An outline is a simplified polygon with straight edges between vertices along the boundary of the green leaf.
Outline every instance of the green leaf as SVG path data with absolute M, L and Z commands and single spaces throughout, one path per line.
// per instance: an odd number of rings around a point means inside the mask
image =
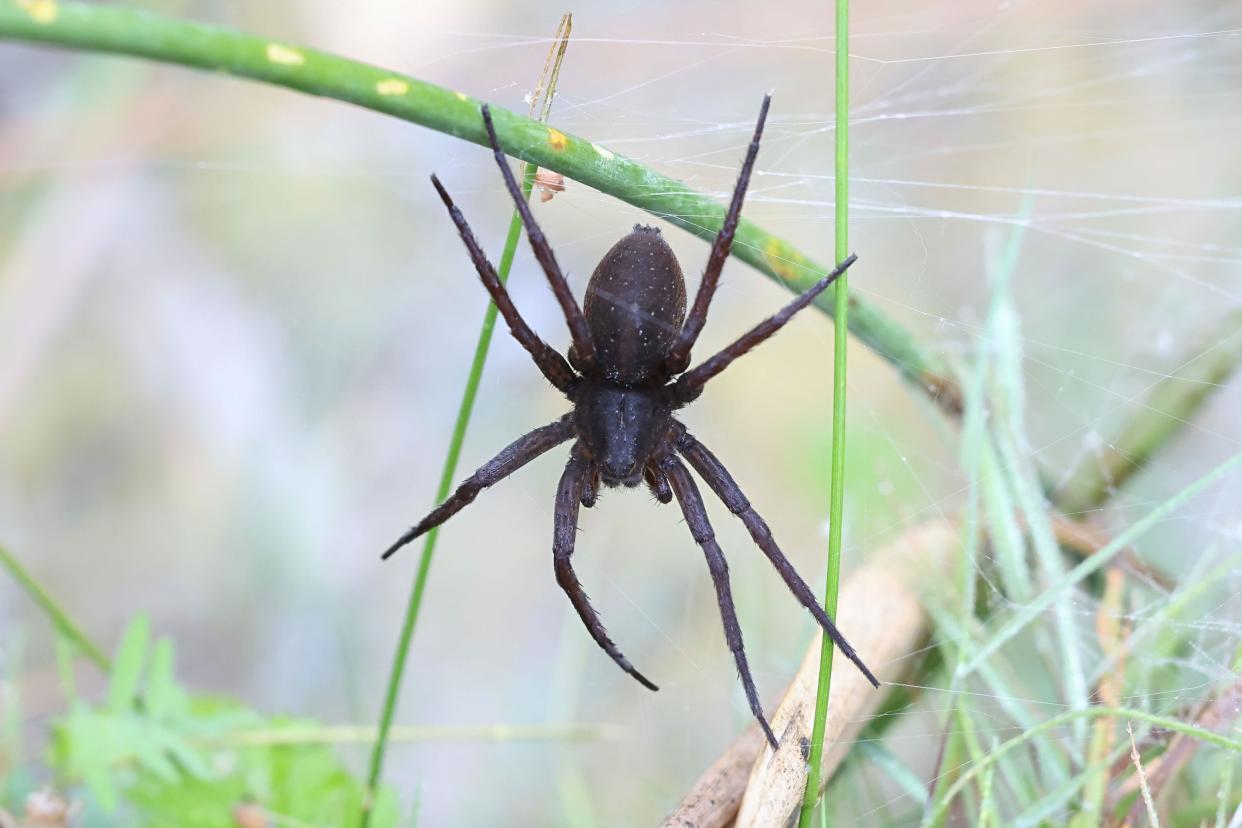
M 116 653 L 112 670 L 108 698 L 108 707 L 115 712 L 120 712 L 132 706 L 137 693 L 150 636 L 150 619 L 143 613 L 134 618 L 126 629 Z
M 174 679 L 175 655 L 171 640 L 166 637 L 161 637 L 155 646 L 145 688 L 145 700 L 148 713 L 155 718 L 171 717 L 182 711 L 186 703 L 185 694 Z
M 349 772 L 330 747 L 319 744 L 252 744 L 233 737 L 241 731 L 290 729 L 302 732 L 315 723 L 284 718 L 269 719 L 229 699 L 190 695 L 176 681 L 173 643 L 162 637 L 148 655 L 151 624 L 141 615 L 128 626 L 119 646 L 106 702 L 100 706 L 77 701 L 53 727 L 49 764 L 65 784 L 85 784 L 96 804 L 90 809 L 110 813 L 124 808 L 125 825 L 188 828 L 217 828 L 234 825 L 234 810 L 249 804 L 291 825 L 322 826 L 349 825 L 356 819 L 366 798 L 366 786 Z M 370 823 L 377 828 L 394 828 L 401 823 L 400 803 L 394 790 L 381 787 L 376 794 Z

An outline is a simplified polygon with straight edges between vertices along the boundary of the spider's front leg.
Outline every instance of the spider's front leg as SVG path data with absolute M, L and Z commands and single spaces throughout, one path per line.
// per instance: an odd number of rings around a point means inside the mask
M 851 254 L 830 272 L 775 314 L 762 321 L 725 348 L 679 377 L 672 387 L 672 396 L 677 406 L 682 406 L 696 399 L 707 382 L 725 369 L 734 361 L 778 332 L 800 311 L 808 306 L 855 262 L 857 257 Z
M 567 595 L 593 639 L 614 661 L 623 670 L 649 689 L 656 691 L 658 687 L 635 669 L 610 638 L 575 573 L 571 560 L 576 540 L 579 512 L 592 464 L 580 444 L 575 444 L 559 484 L 556 499 L 554 526 L 554 564 L 557 581 Z
M 742 635 L 731 593 L 727 563 L 717 542 L 697 487 L 686 468 L 671 452 L 663 457 L 660 464 L 679 503 L 692 535 L 705 554 L 716 592 L 727 643 L 734 656 L 741 681 L 752 713 L 759 723 L 774 752 L 778 747 L 778 742 L 764 715 L 745 653 Z
M 528 351 L 543 374 L 556 388 L 568 394 L 576 381 L 575 373 L 565 359 L 531 330 L 517 309 L 495 270 L 481 248 L 463 215 L 437 177 L 432 175 L 431 180 L 456 226 L 486 290 L 488 291 L 516 341 Z
M 571 334 L 574 353 L 580 369 L 585 373 L 594 374 L 597 369 L 597 357 L 594 344 L 586 318 L 573 295 L 551 247 L 534 217 L 527 199 L 523 196 L 510 167 L 497 137 L 489 106 L 485 104 L 480 108 L 490 147 L 501 172 L 505 185 L 511 196 L 527 233 L 528 240 L 534 254 L 545 274 L 564 315 Z
M 666 359 L 666 367 L 670 375 L 681 373 L 689 364 L 692 349 L 703 326 L 724 265 L 729 255 L 758 150 L 770 104 L 771 96 L 765 95 L 751 141 L 737 180 L 730 203 L 712 247 L 694 303 Z

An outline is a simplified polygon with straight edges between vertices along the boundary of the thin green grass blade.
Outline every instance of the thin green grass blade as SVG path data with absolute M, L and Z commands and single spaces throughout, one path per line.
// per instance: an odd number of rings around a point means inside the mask
M 1160 728 L 1183 734 L 1222 749 L 1242 755 L 1242 740 L 1178 720 L 1132 709 L 1098 706 L 1079 711 L 1071 711 L 1054 717 L 1002 744 L 980 761 L 967 768 L 948 790 L 945 796 L 938 799 L 933 810 L 924 817 L 923 826 L 929 826 L 944 817 L 956 796 L 964 791 L 981 773 L 1013 751 L 1058 729 L 1070 725 L 1075 719 L 1093 719 L 1103 717 L 1111 717 L 1141 722 Z
M 950 712 L 965 699 L 976 697 L 982 692 L 1020 729 L 1025 730 L 1036 726 L 1038 720 L 1027 705 L 1025 689 L 1010 683 L 1018 677 L 1007 676 L 997 664 L 989 662 L 981 665 L 978 671 L 978 679 L 982 686 L 978 691 L 968 691 L 963 687 L 957 687 L 952 693 L 948 708 Z M 970 628 L 963 628 L 954 610 L 938 601 L 929 601 L 927 606 L 939 635 L 947 639 L 958 652 L 969 653 L 977 644 L 979 625 L 978 619 L 970 619 Z M 1040 762 L 1039 775 L 1044 785 L 1057 783 L 1069 776 L 1068 757 L 1056 746 L 1037 742 L 1032 751 Z M 1007 767 L 1003 771 L 1009 791 L 1034 796 L 1035 775 L 1027 769 L 1023 769 L 1024 777 L 1011 778 Z M 995 727 L 995 720 L 990 715 L 987 727 Z
M 1023 606 L 989 639 L 983 643 L 972 659 L 959 670 L 959 678 L 973 673 L 1001 647 L 1051 606 L 1066 591 L 1100 569 L 1145 532 L 1213 483 L 1221 479 L 1242 462 L 1242 452 L 1238 452 L 1196 481 L 1186 487 L 1116 536 L 1107 544 L 1081 562 L 1030 603 Z
M 928 802 L 928 793 L 925 783 L 917 773 L 899 757 L 881 743 L 870 741 L 860 741 L 855 749 L 861 759 L 883 771 L 910 799 L 922 806 Z
M 833 398 L 829 535 L 824 608 L 830 618 L 836 618 L 840 578 L 840 561 L 843 524 L 846 424 L 848 317 L 849 305 L 848 274 L 843 274 L 835 283 Z M 842 262 L 849 254 L 848 225 L 849 166 L 848 120 L 849 116 L 849 0 L 836 0 L 835 175 L 835 259 Z M 799 820 L 800 828 L 809 828 L 820 791 L 820 772 L 832 671 L 834 643 L 826 636 L 821 636 L 820 666 L 809 758 L 808 781 Z
M 378 788 L 405 670 L 408 653 L 419 617 L 439 533 L 438 526 L 426 535 L 396 649 L 381 713 L 378 734 L 369 761 L 367 791 L 375 792 Z M 444 501 L 450 493 L 495 328 L 498 313 L 495 303 L 488 302 L 451 437 L 435 499 L 436 504 Z M 570 31 L 570 17 L 567 13 L 562 19 L 537 88 L 541 91 L 547 82 L 547 95 L 541 118 L 547 118 Z M 521 215 L 514 209 L 496 275 L 502 284 L 507 282 L 522 230 Z M 526 165 L 522 182 L 522 197 L 529 199 L 537 171 L 535 165 Z M 364 802 L 360 822 L 361 828 L 368 828 L 371 814 L 368 796 Z M 538 94 L 532 96 L 531 108 L 532 114 L 538 103 Z
M 135 703 L 146 663 L 150 638 L 150 619 L 144 614 L 138 614 L 132 619 L 123 635 L 116 652 L 108 690 L 108 707 L 115 713 L 125 712 Z
M 979 810 L 979 822 L 980 828 L 1000 828 L 1003 824 L 997 811 L 997 807 L 993 797 L 993 786 L 995 765 L 986 770 L 980 785 L 981 791 L 980 795 L 981 799 Z M 993 739 L 992 749 L 994 750 L 996 743 Z
M 30 573 L 6 547 L 0 545 L 0 564 L 27 595 L 44 613 L 60 635 L 72 644 L 102 671 L 106 673 L 111 671 L 111 661 L 50 594 Z
M 996 415 L 993 419 L 993 437 L 997 453 L 1007 474 L 1009 488 L 1024 517 L 1036 560 L 1045 583 L 1055 582 L 1064 576 L 1065 569 L 1049 518 L 1049 505 L 1041 492 L 1037 470 L 1028 459 L 1031 451 L 1026 435 L 1025 415 L 1026 397 L 1022 366 L 1023 362 L 1021 324 L 1010 290 L 1020 254 L 1025 226 L 1019 222 L 1015 227 L 1002 254 L 989 256 L 989 268 L 993 281 L 993 300 L 988 322 L 989 346 L 995 350 Z M 1071 709 L 1085 709 L 1089 702 L 1082 646 L 1071 602 L 1074 596 L 1066 590 L 1052 605 L 1058 642 L 1059 663 L 1051 667 L 1062 680 L 1064 695 Z M 1079 721 L 1074 724 L 1076 745 L 1070 746 L 1075 754 L 1086 744 L 1086 722 Z M 1029 198 L 1021 213 L 1030 214 Z

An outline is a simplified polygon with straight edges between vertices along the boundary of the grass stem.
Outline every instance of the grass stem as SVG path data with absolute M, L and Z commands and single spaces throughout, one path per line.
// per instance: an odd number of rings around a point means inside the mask
M 843 523 L 846 425 L 848 318 L 848 274 L 843 274 L 835 283 L 833 398 L 829 536 L 824 606 L 828 617 L 836 619 L 840 576 L 840 562 Z M 849 0 L 836 0 L 835 171 L 835 258 L 841 262 L 849 253 L 848 229 L 849 161 L 848 123 L 849 113 Z M 807 786 L 799 821 L 800 828 L 809 828 L 819 794 L 824 735 L 831 684 L 834 645 L 830 637 L 822 636 L 817 693 L 811 738 Z
M 369 762 L 367 790 L 373 794 L 378 788 L 405 671 L 408 654 L 419 616 L 439 533 L 438 527 L 428 533 L 424 542 L 387 685 L 377 734 Z M 485 312 L 444 463 L 435 500 L 437 504 L 445 500 L 451 490 L 497 320 L 497 307 L 490 301 Z M 567 13 L 562 18 L 531 105 L 532 115 L 538 103 L 538 90 L 546 89 L 546 100 L 540 118 L 547 118 L 555 91 L 556 82 L 572 25 L 571 16 Z M 520 215 L 514 210 L 496 274 L 502 283 L 507 282 L 522 229 Z M 534 165 L 526 165 L 522 184 L 523 196 L 529 199 L 537 170 Z M 370 805 L 373 795 L 364 798 L 360 824 L 362 828 L 367 828 L 370 821 Z
M 215 26 L 173 20 L 147 12 L 105 4 L 19 0 L 0 0 L 0 38 L 65 48 L 119 54 L 242 77 L 345 102 L 402 119 L 485 147 L 487 139 L 479 115 L 480 101 L 464 93 L 433 85 L 414 77 L 309 48 Z M 553 171 L 647 211 L 704 240 L 713 241 L 722 223 L 726 207 L 683 184 L 592 142 L 495 106 L 491 109 L 500 140 L 511 156 Z M 859 295 L 850 304 L 850 330 L 922 391 L 931 395 L 953 417 L 960 411 L 961 392 L 942 355 Z M 829 272 L 793 245 L 743 218 L 735 234 L 732 254 L 794 292 L 802 292 Z M 830 315 L 835 307 L 827 291 L 815 303 Z
M 62 637 L 73 645 L 105 674 L 111 671 L 110 661 L 101 648 L 96 645 L 82 629 L 17 559 L 8 549 L 0 544 L 0 564 L 34 603 L 38 605 Z

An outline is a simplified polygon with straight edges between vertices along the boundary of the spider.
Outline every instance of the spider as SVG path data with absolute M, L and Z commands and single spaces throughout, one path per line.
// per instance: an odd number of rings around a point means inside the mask
M 553 546 L 555 576 L 595 642 L 623 670 L 652 691 L 659 689 L 631 664 L 609 637 L 572 566 L 580 506 L 594 506 L 602 485 L 635 487 L 644 481 L 659 502 L 678 501 L 692 536 L 704 552 L 715 589 L 727 643 L 733 655 L 750 709 L 774 750 L 779 745 L 763 713 L 747 660 L 731 592 L 727 564 L 707 517 L 701 495 L 685 464 L 689 463 L 746 528 L 797 599 L 875 687 L 880 684 L 826 614 L 812 592 L 776 544 L 765 521 L 756 512 L 722 463 L 672 415 L 697 398 L 706 383 L 738 358 L 777 332 L 856 260 L 853 255 L 770 318 L 765 319 L 726 348 L 689 370 L 691 351 L 702 328 L 734 236 L 770 103 L 766 96 L 723 223 L 713 244 L 695 301 L 687 317 L 684 278 L 674 254 L 657 228 L 638 225 L 607 252 L 591 277 L 582 309 L 576 302 L 550 246 L 521 193 L 498 140 L 488 105 L 480 109 L 490 147 L 525 227 L 528 239 L 566 318 L 572 342 L 566 358 L 545 343 L 524 321 L 458 208 L 435 174 L 430 178 L 461 237 L 483 283 L 515 338 L 529 353 L 547 380 L 571 401 L 572 412 L 517 439 L 460 484 L 453 494 L 382 553 L 385 559 L 470 504 L 478 494 L 556 446 L 574 440 L 556 495 Z

